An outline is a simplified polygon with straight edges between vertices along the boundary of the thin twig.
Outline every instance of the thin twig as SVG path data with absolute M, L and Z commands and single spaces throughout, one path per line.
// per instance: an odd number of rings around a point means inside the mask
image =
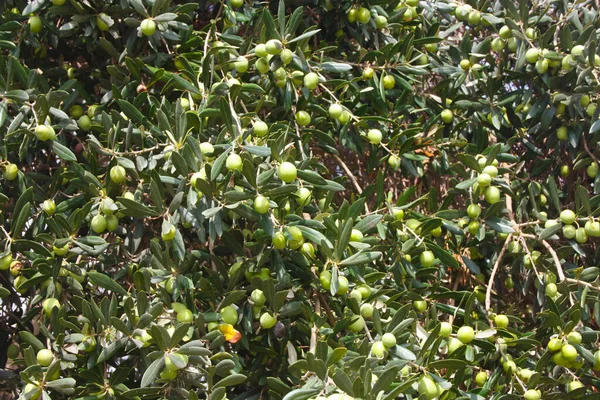
M 342 159 L 337 155 L 333 154 L 333 156 L 340 165 L 344 170 L 351 180 L 360 195 L 364 192 L 363 191 L 355 176 Z M 369 213 L 370 212 L 367 204 L 365 202 L 365 208 L 367 213 Z
M 565 278 L 566 282 L 576 284 L 587 287 L 593 289 L 597 291 L 600 291 L 600 288 L 591 284 L 587 282 L 576 279 L 570 278 Z
M 512 239 L 513 235 L 509 234 L 505 241 L 505 242 L 492 269 L 490 277 L 488 286 L 486 292 L 485 302 L 486 310 L 490 310 L 491 300 L 491 293 L 495 276 L 500 263 L 503 256 L 509 244 Z
M 582 135 L 582 136 L 584 147 L 585 150 L 588 154 L 593 160 L 596 164 L 600 164 L 600 163 L 593 153 L 590 150 L 588 146 L 585 134 Z

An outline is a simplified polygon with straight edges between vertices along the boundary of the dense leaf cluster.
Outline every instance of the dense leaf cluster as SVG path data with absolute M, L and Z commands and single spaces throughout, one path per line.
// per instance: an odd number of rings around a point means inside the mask
M 598 82 L 598 5 L 590 1 L 373 1 L 357 4 L 340 0 L 297 2 L 126 0 L 7 0 L 0 4 L 0 188 L 0 359 L 5 390 L 23 399 L 51 398 L 362 399 L 515 399 L 595 398 L 600 383 L 598 245 L 600 234 Z

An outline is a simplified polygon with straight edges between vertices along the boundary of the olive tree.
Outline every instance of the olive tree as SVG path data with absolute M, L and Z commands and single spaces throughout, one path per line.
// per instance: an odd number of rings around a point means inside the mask
M 6 392 L 22 399 L 180 398 L 193 399 L 516 399 L 595 398 L 600 385 L 598 245 L 600 234 L 598 80 L 598 5 L 592 1 L 367 1 L 326 0 L 263 2 L 236 0 L 186 2 L 179 0 L 6 0 L 0 4 L 0 166 L 2 170 L 0 201 L 0 364 Z

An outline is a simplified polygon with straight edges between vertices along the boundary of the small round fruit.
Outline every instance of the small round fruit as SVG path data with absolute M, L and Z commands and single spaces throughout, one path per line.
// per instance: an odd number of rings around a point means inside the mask
M 380 130 L 376 129 L 370 129 L 367 134 L 367 137 L 370 142 L 375 145 L 379 145 L 381 143 L 382 139 L 382 133 Z
M 420 262 L 423 267 L 430 267 L 434 265 L 435 259 L 433 252 L 426 250 L 421 253 L 419 257 Z
M 527 50 L 525 57 L 527 61 L 528 62 L 532 64 L 536 63 L 538 60 L 540 53 L 539 49 L 535 48 L 531 48 Z
M 243 167 L 243 163 L 241 158 L 238 154 L 234 153 L 230 153 L 226 160 L 226 169 L 229 171 L 241 171 Z
M 165 232 L 161 232 L 161 239 L 166 242 L 171 241 L 175 238 L 176 234 L 176 228 L 174 225 L 170 225 L 169 228 L 169 230 Z
M 316 89 L 319 84 L 319 75 L 313 72 L 309 72 L 308 74 L 304 75 L 304 87 L 310 90 L 312 90 Z
M 397 342 L 396 338 L 394 334 L 387 332 L 389 333 L 385 333 L 382 337 L 381 340 L 385 347 L 389 349 L 390 348 L 395 347 Z
M 47 199 L 42 203 L 41 207 L 43 211 L 44 211 L 46 215 L 53 215 L 56 211 L 56 205 L 53 199 Z
M 156 25 L 155 21 L 150 18 L 146 18 L 148 19 L 143 20 L 140 26 L 140 29 L 143 35 L 148 37 L 153 35 L 155 33 L 156 29 Z
M 254 200 L 253 206 L 254 206 L 255 211 L 256 211 L 260 214 L 264 214 L 268 212 L 269 208 L 269 200 L 265 197 L 261 195 L 258 195 Z
M 43 23 L 40 17 L 38 16 L 31 16 L 28 21 L 28 23 L 31 33 L 37 34 L 41 32 L 43 28 Z
M 99 214 L 92 218 L 90 226 L 93 231 L 99 234 L 104 232 L 105 231 L 107 226 L 107 222 L 104 216 Z
M 118 225 L 118 219 L 115 215 L 111 214 L 107 215 L 105 215 L 106 223 L 107 223 L 107 227 L 106 229 L 111 232 L 115 231 L 117 229 Z
M 276 325 L 277 319 L 269 313 L 264 312 L 260 317 L 260 324 L 263 329 L 270 329 L 274 327 Z
M 56 307 L 56 308 L 60 308 L 60 302 L 55 298 L 48 298 L 48 299 L 43 300 L 42 307 L 47 316 L 50 317 L 52 312 L 52 309 Z
M 24 398 L 31 400 L 38 400 L 41 396 L 42 392 L 39 386 L 32 383 L 27 383 L 24 388 L 22 394 Z
M 598 174 L 600 168 L 596 162 L 592 162 L 587 168 L 586 170 L 587 174 L 590 178 L 595 178 Z
M 469 13 L 467 19 L 469 24 L 474 26 L 479 24 L 481 20 L 481 13 L 478 11 L 476 10 Z
M 303 236 L 302 232 L 298 227 L 294 226 L 290 226 L 287 230 L 291 238 L 289 242 L 289 247 L 292 249 L 296 249 L 300 247 L 303 243 Z
M 481 225 L 479 221 L 471 221 L 468 226 L 468 231 L 469 231 L 471 235 L 475 236 L 478 232 Z
M 362 74 L 362 78 L 366 80 L 372 79 L 374 75 L 374 71 L 373 68 L 369 67 L 368 67 L 364 69 Z
M 493 178 L 497 177 L 498 173 L 498 169 L 496 166 L 492 165 L 488 165 L 484 167 L 483 172 L 484 173 L 488 174 L 491 178 Z
M 328 110 L 330 117 L 336 120 L 340 118 L 343 112 L 343 108 L 340 104 L 336 103 L 332 103 L 334 104 L 331 104 Z
M 97 28 L 101 31 L 108 31 L 110 28 L 109 24 L 104 20 L 109 18 L 107 14 L 103 13 L 102 13 L 96 16 L 96 24 Z
M 4 169 L 3 174 L 4 179 L 8 180 L 9 181 L 16 179 L 18 175 L 18 170 L 19 172 L 17 165 L 12 163 L 10 163 L 6 165 Z
M 462 326 L 457 332 L 457 337 L 461 342 L 465 344 L 469 343 L 473 341 L 475 337 L 475 334 L 473 328 L 469 326 Z
M 7 353 L 6 353 L 8 358 L 13 360 L 19 356 L 20 350 L 18 345 L 17 347 L 17 345 L 13 343 L 9 345 L 7 349 Z
M 43 367 L 48 367 L 52 362 L 54 358 L 52 351 L 48 349 L 42 349 L 37 352 L 36 359 L 39 365 Z
M 266 57 L 261 57 L 255 62 L 255 66 L 258 71 L 262 74 L 266 74 L 270 69 L 269 63 Z
M 283 49 L 280 53 L 280 58 L 284 65 L 287 65 L 291 63 L 293 59 L 293 52 L 289 49 L 285 48 L 287 49 Z
M 452 324 L 450 324 L 450 323 L 445 321 L 440 323 L 440 336 L 445 337 L 447 337 L 446 338 L 450 336 L 453 330 Z
M 575 238 L 576 242 L 582 244 L 583 244 L 587 243 L 588 239 L 588 236 L 585 230 L 585 228 L 581 227 L 576 229 Z
M 459 64 L 460 68 L 465 71 L 469 70 L 471 68 L 471 64 L 470 60 L 466 59 L 462 59 Z
M 513 35 L 512 30 L 507 26 L 505 25 L 501 27 L 499 31 L 499 36 L 504 39 L 508 39 L 512 37 Z
M 545 293 L 548 297 L 552 298 L 556 296 L 558 292 L 558 288 L 557 288 L 556 284 L 552 283 L 548 283 L 550 284 L 547 284 L 545 289 Z
M 557 138 L 560 140 L 567 140 L 568 136 L 568 130 L 566 126 L 562 126 L 558 128 L 556 132 Z
M 306 111 L 300 110 L 302 111 L 297 111 L 295 115 L 295 119 L 298 124 L 299 125 L 303 127 L 309 125 L 311 121 L 310 113 L 309 115 Z
M 454 116 L 453 112 L 449 109 L 444 109 L 441 113 L 441 118 L 444 123 L 449 124 L 453 121 Z
M 261 137 L 263 137 L 267 135 L 269 131 L 269 129 L 268 125 L 264 122 L 260 120 L 255 120 L 253 124 L 253 132 L 256 136 Z
M 363 330 L 365 326 L 365 321 L 360 315 L 355 321 L 348 326 L 348 329 L 352 332 L 357 333 Z M 352 317 L 353 319 L 356 317 Z
M 394 170 L 398 170 L 399 167 L 400 169 L 401 163 L 401 158 L 395 155 L 396 154 L 391 154 L 388 158 L 388 165 Z
M 251 294 L 251 299 L 255 306 L 261 306 L 265 304 L 266 302 L 266 296 L 265 296 L 263 291 L 259 289 L 254 289 L 252 293 Z
M 239 74 L 244 73 L 248 70 L 249 66 L 248 60 L 244 57 L 238 57 L 233 63 L 233 65 L 235 69 Z
M 463 343 L 459 340 L 453 337 L 450 337 L 448 340 L 448 354 L 451 354 L 463 346 Z
M 562 229 L 563 236 L 567 239 L 571 239 L 575 238 L 577 233 L 577 229 L 574 226 L 570 225 L 564 225 Z
M 374 308 L 372 304 L 368 303 L 365 303 L 361 305 L 360 310 L 361 316 L 365 318 L 370 318 L 372 317 L 374 312 Z
M 506 43 L 503 39 L 498 37 L 498 38 L 493 39 L 491 45 L 492 49 L 496 52 L 500 52 L 501 51 L 505 48 L 506 44 Z
M 377 358 L 383 358 L 386 354 L 387 349 L 383 342 L 381 341 L 378 341 L 374 342 L 371 348 L 371 355 Z
M 490 204 L 494 204 L 500 201 L 500 191 L 497 187 L 491 186 L 485 190 L 484 195 L 485 200 Z
M 548 60 L 544 59 L 539 59 L 541 60 L 536 61 L 535 66 L 537 72 L 541 75 L 547 72 L 549 67 L 549 65 Z
M 488 378 L 488 373 L 485 371 L 482 371 L 478 372 L 475 378 L 475 381 L 478 386 L 482 386 L 487 382 Z
M 477 181 L 480 187 L 487 187 L 491 184 L 492 180 L 492 178 L 488 173 L 482 172 L 482 173 L 478 175 Z
M 69 112 L 72 118 L 80 118 L 83 114 L 83 108 L 79 105 L 75 105 L 70 108 Z
M 572 57 L 583 56 L 585 47 L 582 45 L 575 45 L 571 50 L 571 55 Z
M 39 140 L 42 141 L 54 140 L 56 136 L 55 132 L 52 126 L 46 125 L 38 125 L 35 129 L 34 133 Z
M 90 130 L 92 126 L 92 122 L 89 116 L 87 115 L 82 115 L 78 120 L 78 126 L 84 131 L 88 131 Z
M 479 217 L 481 213 L 481 206 L 477 204 L 470 204 L 467 208 L 467 216 L 468 214 L 469 218 L 474 219 Z
M 331 285 L 332 275 L 329 271 L 322 271 L 319 275 L 319 280 L 321 285 L 325 290 L 329 290 Z
M 390 75 L 387 75 L 382 78 L 384 89 L 389 90 L 393 89 L 395 86 L 396 82 L 394 77 Z
M 423 375 L 418 382 L 418 389 L 419 397 L 423 397 L 429 400 L 435 399 L 438 395 L 438 387 L 434 380 L 428 375 Z
M 224 322 L 228 324 L 233 325 L 237 324 L 238 320 L 238 314 L 236 309 L 232 306 L 227 306 L 220 310 L 221 317 Z
M 496 327 L 501 328 L 503 329 L 507 327 L 509 323 L 509 320 L 507 316 L 506 315 L 498 314 L 494 319 L 494 325 L 495 323 Z
M 584 385 L 579 381 L 572 381 L 568 383 L 567 388 L 567 392 L 571 392 L 584 387 Z
M 272 244 L 274 248 L 280 250 L 285 248 L 286 246 L 287 241 L 284 234 L 281 232 L 276 232 L 273 237 L 272 240 Z
M 412 302 L 414 307 L 418 312 L 425 312 L 427 309 L 427 302 L 423 300 L 416 300 Z
M 265 48 L 268 54 L 275 55 L 280 53 L 283 48 L 283 45 L 281 41 L 277 39 L 271 39 L 265 44 Z
M 349 287 L 349 283 L 348 279 L 344 276 L 339 276 L 338 279 L 338 289 L 336 293 L 338 295 L 342 295 L 348 292 Z
M 290 183 L 294 181 L 297 177 L 297 170 L 294 164 L 290 163 L 292 162 L 285 162 L 281 163 L 278 168 L 278 173 L 279 177 L 282 181 L 286 183 Z
M 578 355 L 576 348 L 573 345 L 569 344 L 565 344 L 561 349 L 561 353 L 564 359 L 568 361 L 568 362 L 573 361 L 575 361 Z
M 374 21 L 377 29 L 384 29 L 386 26 L 387 28 L 388 21 L 386 17 L 382 15 L 379 15 L 374 18 Z
M 352 116 L 352 115 L 348 110 L 344 110 L 342 113 L 342 114 L 339 119 L 339 122 L 343 125 L 349 122 Z
M 177 312 L 176 317 L 178 322 L 183 323 L 192 323 L 194 319 L 194 317 L 192 311 L 186 308 Z
M 243 6 L 244 2 L 244 0 L 230 0 L 231 6 L 234 8 L 239 8 Z
M 350 241 L 353 242 L 362 242 L 362 241 L 364 237 L 361 231 L 357 229 L 352 229 L 350 237 Z
M 524 399 L 527 400 L 540 400 L 541 398 L 541 393 L 539 390 L 529 389 L 524 394 Z
M 576 331 L 571 331 L 567 336 L 567 340 L 570 344 L 577 345 L 581 343 L 582 341 L 582 334 Z
M 567 178 L 568 177 L 570 173 L 570 169 L 568 165 L 562 165 L 560 169 L 560 174 L 563 178 Z
M 370 10 L 364 7 L 360 7 L 358 10 L 357 15 L 357 19 L 359 23 L 364 24 L 368 24 L 371 19 L 371 15 Z
M 560 213 L 560 219 L 563 224 L 565 224 L 570 225 L 574 223 L 576 219 L 576 215 L 575 214 L 572 210 L 566 209 Z
M 312 193 L 309 188 L 303 187 L 301 189 L 300 187 L 296 193 L 298 205 L 302 207 L 308 205 L 311 199 Z
M 125 168 L 119 165 L 117 165 L 112 167 L 109 174 L 110 174 L 111 181 L 112 181 L 117 184 L 121 184 L 121 183 L 125 182 L 126 178 L 127 177 Z

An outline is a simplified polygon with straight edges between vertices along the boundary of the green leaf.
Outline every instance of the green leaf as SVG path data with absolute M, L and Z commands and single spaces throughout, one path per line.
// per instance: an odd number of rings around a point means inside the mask
M 431 361 L 428 365 L 429 368 L 438 369 L 446 369 L 450 371 L 455 371 L 461 368 L 465 368 L 469 365 L 466 361 L 458 359 L 445 359 L 441 360 Z
M 164 357 L 159 357 L 147 368 L 142 377 L 140 385 L 141 388 L 144 388 L 152 384 L 155 380 L 159 373 L 164 367 Z
M 350 71 L 352 68 L 352 66 L 348 64 L 339 62 L 325 62 L 321 64 L 321 68 L 326 71 L 331 72 L 340 73 Z
M 341 266 L 346 266 L 361 265 L 369 263 L 376 260 L 380 259 L 383 253 L 376 251 L 371 252 L 360 252 L 353 255 L 345 259 L 338 264 Z
M 498 232 L 505 233 L 515 233 L 511 222 L 503 218 L 494 217 L 490 217 L 485 220 L 485 224 L 494 230 Z
M 355 224 L 354 228 L 362 232 L 362 233 L 366 233 L 375 227 L 383 217 L 382 215 L 372 214 L 374 215 L 370 215 L 363 218 L 358 222 Z
M 155 217 L 161 215 L 148 207 L 136 201 L 123 197 L 117 197 L 118 202 L 122 204 L 124 209 L 120 210 L 126 215 L 138 218 L 151 217 L 149 216 Z
M 95 271 L 88 272 L 88 276 L 93 283 L 101 287 L 109 290 L 117 294 L 124 295 L 128 294 L 126 290 L 115 281 L 108 276 L 99 272 Z
M 459 263 L 451 254 L 444 250 L 436 244 L 428 241 L 427 245 L 428 249 L 430 249 L 441 262 L 446 265 L 455 268 L 459 268 Z
M 539 240 L 546 240 L 550 238 L 557 233 L 562 230 L 562 225 L 559 223 L 556 224 L 542 230 L 538 236 Z
M 69 149 L 55 140 L 52 145 L 53 152 L 60 158 L 65 161 L 77 161 L 77 159 L 74 153 Z
M 240 385 L 245 382 L 247 378 L 246 376 L 241 374 L 234 373 L 222 379 L 213 386 L 213 388 L 232 386 L 236 386 Z
M 372 396 L 377 396 L 379 392 L 387 390 L 390 386 L 396 380 L 400 367 L 395 367 L 386 369 L 378 378 L 372 388 L 371 392 Z

